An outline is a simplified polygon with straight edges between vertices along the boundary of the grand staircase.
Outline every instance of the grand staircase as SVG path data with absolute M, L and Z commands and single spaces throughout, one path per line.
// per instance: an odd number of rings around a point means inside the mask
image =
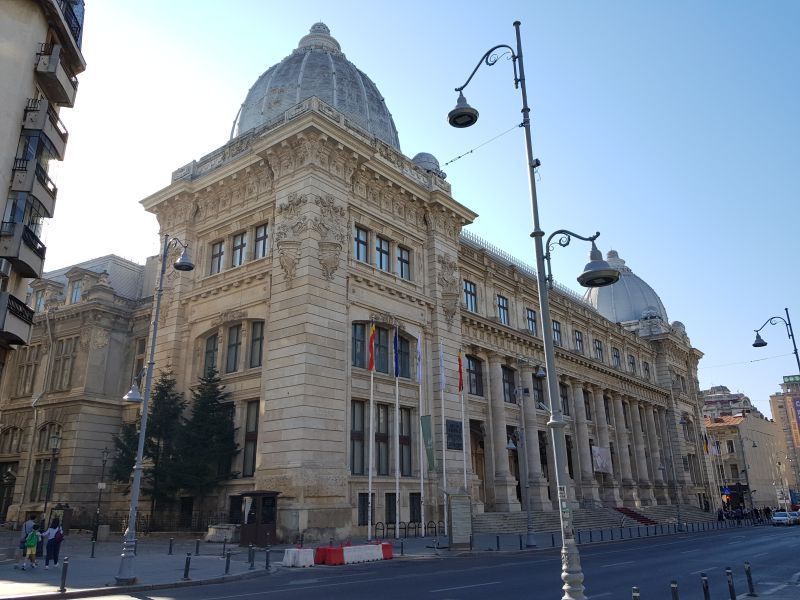
M 677 513 L 675 505 L 662 505 L 658 506 L 642 507 L 634 510 L 610 508 L 582 508 L 573 510 L 573 524 L 575 529 L 584 531 L 641 524 L 664 524 L 677 522 Z M 527 518 L 526 511 L 509 513 L 485 513 L 473 515 L 473 533 L 512 534 L 519 534 L 527 532 Z M 534 511 L 533 516 L 534 530 L 538 532 L 560 532 L 560 523 L 558 511 L 552 511 Z M 706 512 L 698 507 L 687 505 L 680 505 L 681 522 L 698 522 L 715 520 L 716 514 Z

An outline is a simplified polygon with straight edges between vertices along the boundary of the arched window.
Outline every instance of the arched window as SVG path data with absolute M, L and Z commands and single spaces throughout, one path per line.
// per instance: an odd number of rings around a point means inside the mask
M 16 454 L 20 452 L 22 433 L 22 429 L 15 427 L 6 427 L 0 434 L 0 454 Z
M 218 341 L 218 337 L 217 333 L 213 333 L 205 339 L 204 349 L 203 372 L 203 376 L 207 376 L 212 370 L 218 370 L 217 365 Z
M 60 424 L 56 423 L 49 423 L 44 425 L 38 430 L 38 434 L 36 446 L 36 452 L 49 452 L 52 450 L 51 439 L 55 437 L 60 438 L 62 437 L 62 428 Z

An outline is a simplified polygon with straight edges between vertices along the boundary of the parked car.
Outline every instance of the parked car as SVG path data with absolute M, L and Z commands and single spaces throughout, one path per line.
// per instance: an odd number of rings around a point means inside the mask
M 788 512 L 779 511 L 781 512 L 774 512 L 772 515 L 771 522 L 773 526 L 786 525 L 784 526 L 792 525 L 792 519 Z
M 790 524 L 793 525 L 800 525 L 800 511 L 790 511 L 788 513 L 790 520 Z

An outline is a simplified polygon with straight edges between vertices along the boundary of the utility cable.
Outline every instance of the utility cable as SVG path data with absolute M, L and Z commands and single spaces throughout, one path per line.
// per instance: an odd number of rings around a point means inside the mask
M 514 126 L 507 130 L 484 142 L 462 154 L 446 162 L 442 165 L 443 167 L 448 165 L 472 153 L 476 150 L 492 142 L 518 128 L 522 126 L 521 124 Z

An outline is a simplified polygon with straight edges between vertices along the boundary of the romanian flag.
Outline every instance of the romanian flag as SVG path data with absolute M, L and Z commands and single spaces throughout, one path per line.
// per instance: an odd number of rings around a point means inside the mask
M 375 355 L 374 351 L 375 345 L 375 336 L 376 330 L 375 325 L 373 320 L 370 326 L 370 330 L 368 346 L 368 368 L 371 372 L 375 370 Z
M 459 349 L 458 356 L 458 369 L 459 381 L 458 388 L 459 392 L 462 392 L 464 387 L 463 384 L 463 379 L 462 358 L 462 354 L 461 349 Z

